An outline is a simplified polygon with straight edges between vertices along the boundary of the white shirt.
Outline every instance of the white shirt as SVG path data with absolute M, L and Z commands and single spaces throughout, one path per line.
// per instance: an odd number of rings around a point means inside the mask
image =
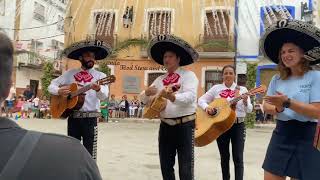
M 5 99 L 8 101 L 14 100 L 13 99 L 16 92 L 16 89 L 13 87 L 11 87 L 10 90 L 8 97 Z
M 181 85 L 180 89 L 176 92 L 175 96 L 175 100 L 176 101 L 172 102 L 169 100 L 167 100 L 167 105 L 165 109 L 160 113 L 160 117 L 163 118 L 172 118 L 184 116 L 194 114 L 196 111 L 197 105 L 196 100 L 197 102 L 197 94 L 198 80 L 195 74 L 191 71 L 185 70 L 181 68 L 180 68 L 175 71 L 180 77 L 177 82 L 173 84 L 179 84 Z M 168 75 L 168 73 L 164 74 L 164 75 L 160 76 L 153 82 L 151 86 L 153 86 L 153 85 L 158 89 L 158 93 L 165 87 L 163 83 L 163 81 Z M 149 103 L 148 102 L 150 97 L 149 97 L 145 95 L 145 91 L 143 91 L 140 95 L 141 101 L 145 104 Z
M 86 70 L 80 68 L 78 69 L 71 69 L 52 81 L 48 88 L 49 92 L 54 95 L 58 95 L 59 86 L 64 85 L 69 85 L 72 83 L 76 83 L 83 86 L 94 83 L 98 80 L 103 78 L 107 76 L 103 73 L 98 71 L 93 68 Z M 97 92 L 94 90 L 90 89 L 89 91 L 85 92 L 86 93 L 85 100 L 84 104 L 80 110 L 81 111 L 95 111 L 100 112 L 100 100 L 105 100 L 108 96 L 109 91 L 107 85 L 100 85 L 101 88 L 99 92 Z M 86 72 L 88 73 L 85 79 L 80 74 L 80 72 Z
M 212 102 L 215 98 L 221 98 L 221 96 L 225 96 L 227 94 L 228 90 L 231 90 L 232 94 L 228 96 L 227 95 L 227 100 L 230 102 L 234 97 L 235 90 L 237 85 L 234 82 L 230 88 L 229 88 L 224 85 L 226 84 L 220 84 L 214 85 L 211 89 L 198 99 L 198 104 L 204 111 L 208 106 L 208 104 Z M 243 103 L 243 100 L 238 101 L 237 105 L 236 106 L 236 116 L 239 117 L 245 117 L 246 115 L 246 113 L 248 113 L 252 112 L 253 106 L 249 97 L 248 97 L 247 101 L 247 105 L 246 107 Z M 247 88 L 239 85 L 240 89 L 239 93 L 240 95 L 245 93 L 248 92 Z
M 40 99 L 37 97 L 35 98 L 34 98 L 32 102 L 34 103 L 34 106 L 38 106 L 39 104 Z

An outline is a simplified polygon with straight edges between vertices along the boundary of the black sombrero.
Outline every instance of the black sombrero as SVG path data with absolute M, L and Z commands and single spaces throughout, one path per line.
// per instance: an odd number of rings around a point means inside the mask
M 102 41 L 96 40 L 87 40 L 83 41 L 77 42 L 71 45 L 63 51 L 63 55 L 64 55 L 68 58 L 78 60 L 80 60 L 79 57 L 82 56 L 82 53 L 87 52 L 93 52 L 95 55 L 95 60 L 100 60 L 104 59 L 109 55 L 110 55 L 112 50 L 110 45 Z
M 150 42 L 148 48 L 148 56 L 158 63 L 159 64 L 163 65 L 163 59 L 164 53 L 168 50 L 170 50 L 176 52 L 179 57 L 180 55 L 180 66 L 185 66 L 193 63 L 198 60 L 199 56 L 195 49 L 194 49 L 185 41 L 177 37 L 172 35 L 167 34 L 165 35 L 159 35 L 153 38 Z
M 304 57 L 309 60 L 311 65 L 320 63 L 320 30 L 311 24 L 296 20 L 281 20 L 266 29 L 266 31 L 260 41 L 260 47 L 262 52 L 264 56 L 268 58 L 275 63 L 278 64 L 279 58 L 279 51 L 284 43 L 291 42 L 297 45 L 304 50 L 305 54 Z

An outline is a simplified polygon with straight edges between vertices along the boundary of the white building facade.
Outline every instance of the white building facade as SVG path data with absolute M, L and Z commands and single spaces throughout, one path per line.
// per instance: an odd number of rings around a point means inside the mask
M 41 88 L 41 78 L 43 73 L 42 69 L 45 62 L 50 61 L 52 62 L 60 58 L 60 55 L 64 45 L 64 26 L 63 28 L 67 5 L 67 0 L 22 0 L 16 9 L 19 16 L 15 19 L 19 20 L 19 31 L 17 31 L 17 36 L 15 40 L 15 45 L 17 53 L 17 60 L 15 84 L 17 89 L 17 93 L 21 94 L 26 86 L 30 85 L 32 90 L 37 94 Z
M 13 39 L 14 33 L 13 28 L 14 30 L 14 23 L 16 4 L 15 0 L 0 0 L 0 31 L 5 33 L 6 34 L 12 39 Z

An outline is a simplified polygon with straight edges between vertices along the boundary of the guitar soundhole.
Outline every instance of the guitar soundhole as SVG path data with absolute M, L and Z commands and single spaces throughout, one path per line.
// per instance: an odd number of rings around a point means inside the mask
M 69 95 L 68 93 L 67 99 L 70 100 L 72 98 L 70 93 Z

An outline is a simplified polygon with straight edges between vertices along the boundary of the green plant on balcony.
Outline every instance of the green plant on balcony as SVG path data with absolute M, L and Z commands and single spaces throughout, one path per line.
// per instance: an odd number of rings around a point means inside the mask
M 226 40 L 219 40 L 215 39 L 217 40 L 209 40 L 196 45 L 195 44 L 195 49 L 199 50 L 212 49 L 216 49 L 216 48 L 220 49 L 224 49 L 229 52 L 235 51 L 234 47 L 231 44 L 231 43 Z
M 109 58 L 114 58 L 121 52 L 125 50 L 127 50 L 132 47 L 137 47 L 146 48 L 149 42 L 148 40 L 141 38 L 133 38 L 131 39 L 127 39 L 122 41 L 118 43 L 117 44 L 113 50 L 111 56 L 110 54 Z

